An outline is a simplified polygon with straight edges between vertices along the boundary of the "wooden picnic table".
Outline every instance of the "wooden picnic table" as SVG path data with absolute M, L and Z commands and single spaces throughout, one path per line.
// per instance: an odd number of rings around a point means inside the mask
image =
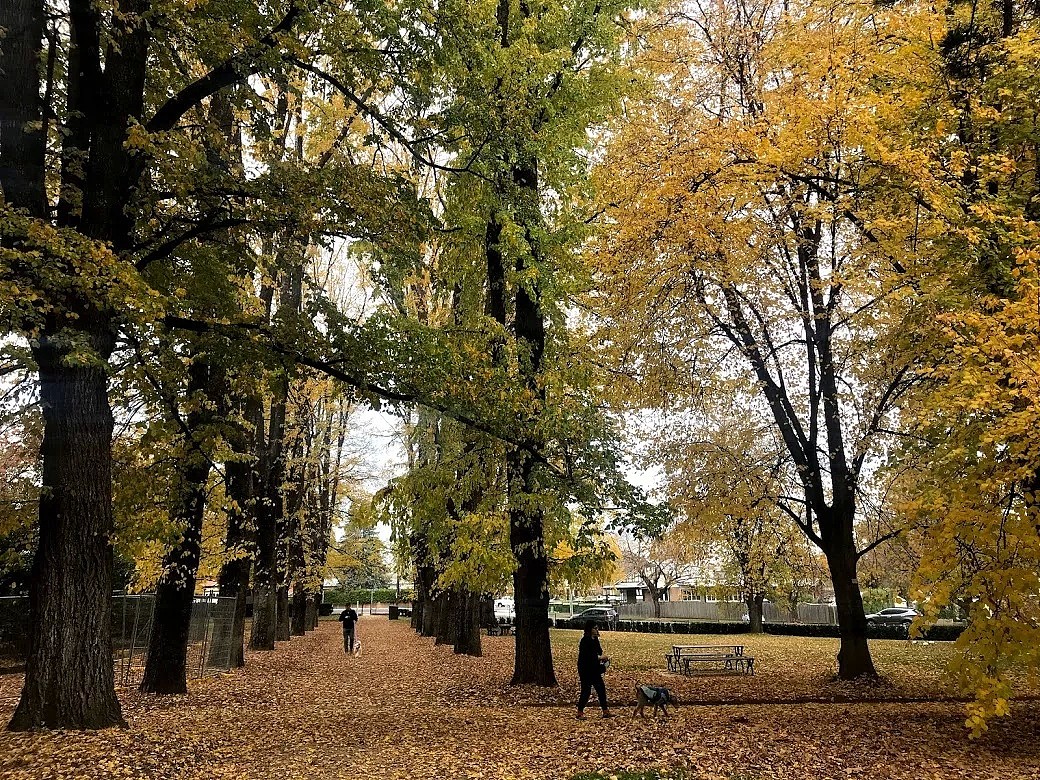
M 701 662 L 710 663 L 723 663 L 725 670 L 738 671 L 754 675 L 754 657 L 745 654 L 745 647 L 741 645 L 672 645 L 672 653 L 665 655 L 669 671 L 681 672 L 689 676 L 692 664 Z

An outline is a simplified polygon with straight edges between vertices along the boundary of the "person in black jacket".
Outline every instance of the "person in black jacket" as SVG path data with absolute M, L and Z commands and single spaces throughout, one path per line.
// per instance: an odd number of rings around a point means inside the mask
M 344 646 L 345 652 L 349 654 L 354 651 L 355 633 L 355 625 L 358 619 L 358 613 L 348 604 L 338 619 L 342 622 Z
M 589 701 L 592 689 L 595 689 L 604 718 L 613 717 L 609 711 L 603 675 L 609 658 L 603 652 L 599 639 L 599 630 L 595 621 L 588 621 L 584 628 L 584 635 L 580 642 L 577 665 L 581 688 L 580 695 L 577 706 L 578 710 L 577 717 L 580 719 L 584 718 L 584 710 Z

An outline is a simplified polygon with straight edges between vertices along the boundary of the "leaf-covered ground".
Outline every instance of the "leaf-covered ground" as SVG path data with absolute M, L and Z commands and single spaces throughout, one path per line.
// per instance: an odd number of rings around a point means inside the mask
M 245 670 L 196 683 L 187 697 L 152 698 L 130 691 L 120 692 L 130 729 L 90 733 L 0 734 L 0 779 L 75 778 L 283 778 L 287 780 L 340 780 L 344 778 L 496 778 L 645 777 L 650 770 L 681 771 L 683 779 L 761 780 L 779 778 L 1040 778 L 1040 705 L 1032 701 L 1016 704 L 1014 720 L 999 723 L 981 740 L 969 743 L 962 728 L 962 707 L 954 702 L 829 702 L 844 697 L 930 697 L 950 694 L 940 670 L 946 645 L 873 642 L 877 662 L 893 683 L 867 690 L 825 682 L 837 648 L 835 640 L 743 637 L 760 670 L 755 677 L 708 675 L 686 680 L 659 671 L 672 636 L 603 634 L 605 649 L 616 661 L 608 677 L 608 693 L 618 702 L 616 719 L 574 720 L 576 632 L 555 632 L 559 691 L 518 690 L 507 687 L 513 654 L 511 638 L 487 638 L 485 658 L 464 658 L 413 635 L 406 624 L 365 617 L 359 625 L 365 651 L 360 659 L 344 656 L 337 624 L 323 623 L 316 633 L 267 653 L 251 653 Z M 629 708 L 634 680 L 667 682 L 689 703 L 667 720 L 633 719 Z M 10 674 L 0 679 L 0 718 L 8 719 L 18 681 Z M 695 703 L 728 699 L 728 704 Z

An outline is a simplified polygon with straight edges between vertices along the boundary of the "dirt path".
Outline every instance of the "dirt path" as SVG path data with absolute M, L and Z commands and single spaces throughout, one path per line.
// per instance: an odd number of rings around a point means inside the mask
M 490 638 L 484 659 L 463 658 L 413 635 L 406 624 L 365 617 L 358 626 L 365 647 L 361 658 L 344 656 L 337 624 L 323 623 L 317 632 L 266 653 L 251 653 L 245 670 L 197 683 L 187 697 L 153 698 L 125 690 L 121 695 L 130 729 L 92 733 L 0 734 L 0 778 L 14 780 L 74 778 L 126 778 L 332 780 L 363 778 L 568 778 L 577 771 L 686 766 L 690 777 L 732 780 L 858 778 L 1040 778 L 1040 712 L 1033 703 L 1016 721 L 979 742 L 968 744 L 960 728 L 961 708 L 952 704 L 788 705 L 683 708 L 670 721 L 635 721 L 622 709 L 615 719 L 576 721 L 570 708 L 517 706 L 569 702 L 570 688 L 550 692 L 518 691 L 505 686 L 511 666 L 511 639 Z M 8 719 L 14 703 L 0 702 L 0 718 Z

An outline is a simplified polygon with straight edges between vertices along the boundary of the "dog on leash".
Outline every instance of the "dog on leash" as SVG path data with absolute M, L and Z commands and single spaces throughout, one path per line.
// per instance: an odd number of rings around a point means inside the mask
M 358 639 L 356 637 L 354 641 L 353 654 L 354 657 L 360 657 L 362 653 L 362 642 Z
M 669 688 L 663 686 L 635 685 L 636 700 L 636 706 L 633 716 L 639 715 L 646 717 L 644 709 L 647 705 L 652 705 L 655 716 L 659 711 L 668 717 L 667 705 L 678 706 L 679 702 Z

